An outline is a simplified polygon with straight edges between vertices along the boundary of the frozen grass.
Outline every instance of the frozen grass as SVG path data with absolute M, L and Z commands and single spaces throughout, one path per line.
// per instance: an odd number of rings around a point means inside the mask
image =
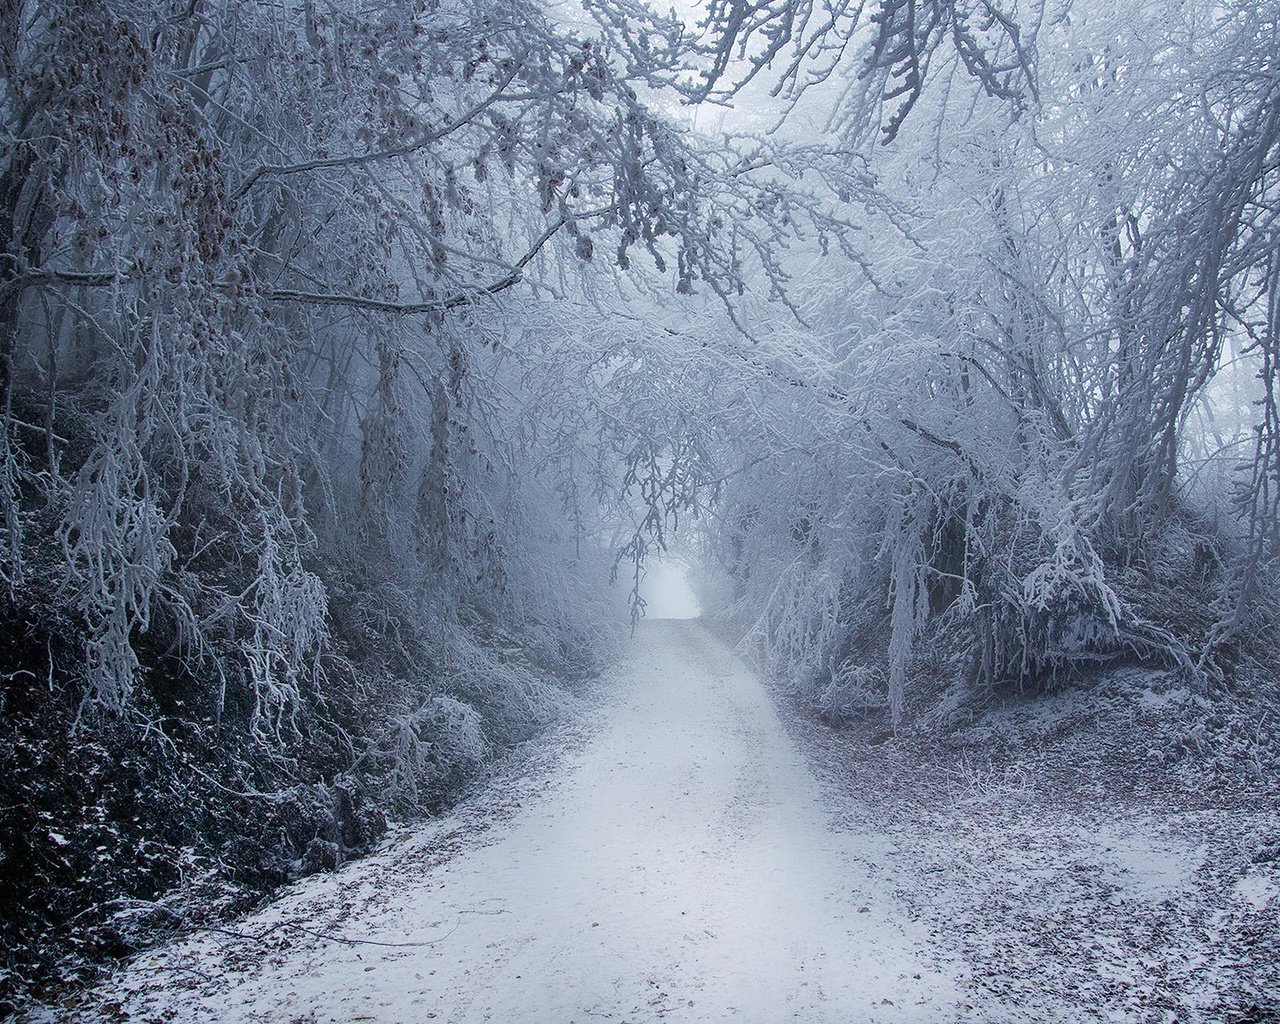
M 1163 675 L 1128 670 L 1099 676 L 1063 693 L 991 702 L 949 733 L 938 729 L 884 739 L 883 724 L 868 719 L 843 730 L 826 727 L 786 700 L 784 718 L 815 766 L 845 829 L 884 835 L 893 843 L 885 877 L 913 919 L 927 927 L 940 955 L 965 966 L 967 1010 L 955 1020 L 1010 1022 L 1256 1022 L 1280 1020 L 1280 833 L 1272 746 L 1232 743 L 1241 726 L 1229 700 L 1190 692 Z M 1245 762 L 1266 764 L 1261 774 L 1240 770 Z

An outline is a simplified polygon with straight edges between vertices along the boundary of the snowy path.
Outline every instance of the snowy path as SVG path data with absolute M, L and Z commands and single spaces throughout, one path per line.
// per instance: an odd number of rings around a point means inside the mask
M 342 908 L 335 918 L 304 917 L 314 927 L 387 943 L 432 942 L 422 946 L 345 946 L 292 931 L 265 957 L 234 938 L 207 935 L 144 959 L 116 986 L 131 990 L 123 1009 L 135 1020 L 175 1010 L 178 1021 L 497 1022 L 803 1022 L 946 1021 L 959 998 L 956 982 L 929 959 L 926 939 L 895 907 L 876 865 L 875 839 L 831 831 L 814 782 L 787 735 L 760 681 L 696 622 L 659 621 L 643 624 L 615 676 L 614 697 L 589 739 L 523 807 L 483 836 L 463 837 L 460 851 L 406 869 L 395 849 L 329 876 L 314 879 L 239 929 L 254 933 L 320 905 Z

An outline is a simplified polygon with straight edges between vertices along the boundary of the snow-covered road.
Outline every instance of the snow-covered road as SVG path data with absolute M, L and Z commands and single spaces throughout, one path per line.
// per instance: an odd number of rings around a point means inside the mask
M 559 761 L 541 786 L 505 821 L 484 832 L 458 830 L 448 855 L 427 855 L 448 823 L 435 822 L 423 836 L 326 877 L 311 878 L 238 930 L 257 935 L 282 920 L 376 942 L 420 945 L 344 945 L 291 928 L 270 933 L 269 951 L 223 934 L 201 936 L 144 958 L 114 986 L 128 1017 L 147 1020 L 173 1010 L 177 1021 L 503 1022 L 673 1021 L 805 1022 L 946 1021 L 960 997 L 956 984 L 929 955 L 927 938 L 896 907 L 876 866 L 880 854 L 875 837 L 831 830 L 816 785 L 789 739 L 760 680 L 695 620 L 643 623 L 612 679 L 610 700 L 583 745 Z

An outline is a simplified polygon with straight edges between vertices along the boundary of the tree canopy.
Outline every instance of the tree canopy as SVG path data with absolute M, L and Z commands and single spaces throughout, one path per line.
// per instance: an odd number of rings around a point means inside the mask
M 132 942 L 110 901 L 153 897 L 218 876 L 250 888 L 364 850 L 387 820 L 438 806 L 497 754 L 555 717 L 609 651 L 650 557 L 678 534 L 695 537 L 723 601 L 768 665 L 835 719 L 872 706 L 929 717 L 969 694 L 1041 686 L 1123 658 L 1176 668 L 1199 680 L 1260 685 L 1273 632 L 1280 521 L 1280 4 L 1184 0 L 716 0 L 668 15 L 643 0 L 378 0 L 354 6 L 334 0 L 21 0 L 0 11 L 0 524 L 6 790 L 1 828 L 14 858 L 59 893 L 50 906 L 4 916 L 16 979 L 69 917 L 87 914 Z M 49 845 L 50 824 L 67 817 L 109 839 L 111 855 L 91 865 Z M 3 906 L 21 904 L 22 871 L 11 868 Z

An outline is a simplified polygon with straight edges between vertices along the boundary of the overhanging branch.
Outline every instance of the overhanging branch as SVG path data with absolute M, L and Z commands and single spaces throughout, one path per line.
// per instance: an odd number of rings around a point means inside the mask
M 315 292 L 284 288 L 260 288 L 258 294 L 267 300 L 292 301 L 319 305 L 342 306 L 401 315 L 423 314 L 446 311 L 466 305 L 483 295 L 495 295 L 512 287 L 523 279 L 523 271 L 566 221 L 566 216 L 562 214 L 541 233 L 526 253 L 512 265 L 510 272 L 492 282 L 435 299 L 404 303 L 350 294 Z M 28 287 L 50 284 L 65 284 L 86 287 L 107 287 L 127 280 L 128 274 L 113 272 L 83 272 L 42 269 L 22 274 L 0 284 L 0 303 L 4 303 Z M 232 282 L 222 281 L 217 286 L 224 288 L 232 288 Z
M 240 199 L 262 180 L 269 177 L 280 177 L 319 169 L 361 166 L 365 164 L 407 155 L 434 144 L 470 122 L 500 98 L 520 67 L 520 61 L 513 61 L 511 69 L 498 87 L 485 98 L 446 127 L 399 146 L 362 154 L 350 154 L 338 157 L 318 158 L 293 164 L 272 164 L 260 166 L 250 173 L 230 197 L 234 200 Z
M 311 292 L 289 289 L 264 289 L 259 292 L 267 299 L 322 305 L 342 306 L 401 315 L 425 314 L 445 311 L 467 305 L 482 295 L 495 295 L 512 287 L 523 279 L 523 271 L 547 242 L 567 221 L 563 215 L 558 218 L 539 236 L 526 254 L 513 265 L 509 273 L 488 284 L 440 298 L 407 303 L 403 303 L 349 294 Z

